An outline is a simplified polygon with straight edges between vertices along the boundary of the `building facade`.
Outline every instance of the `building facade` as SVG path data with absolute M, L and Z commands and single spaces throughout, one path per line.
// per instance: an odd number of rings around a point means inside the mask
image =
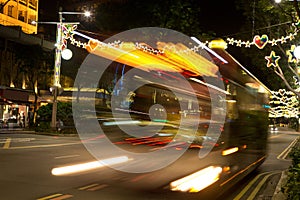
M 50 62 L 53 59 L 54 41 L 45 40 L 43 36 L 37 35 L 37 26 L 31 23 L 38 20 L 38 0 L 0 0 L 0 120 L 5 121 L 12 119 L 16 120 L 21 116 L 28 117 L 28 113 L 40 102 L 40 97 L 37 102 L 34 97 L 41 93 L 41 89 L 48 89 L 51 83 L 45 82 L 51 80 L 52 69 L 44 70 L 45 66 L 45 62 L 41 62 L 38 55 L 48 54 Z M 35 79 L 34 85 L 32 82 L 34 73 L 39 73 L 39 77 Z M 44 75 L 40 73 L 45 71 L 50 73 Z M 45 52 L 39 54 L 37 52 Z
M 0 0 L 0 24 L 7 26 L 18 26 L 22 27 L 22 30 L 24 33 L 31 34 L 37 33 L 37 26 L 32 23 L 33 21 L 37 21 L 38 19 L 38 0 Z

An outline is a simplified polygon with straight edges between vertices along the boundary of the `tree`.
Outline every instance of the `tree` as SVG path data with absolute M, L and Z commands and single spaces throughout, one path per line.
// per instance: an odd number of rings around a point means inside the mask
M 37 111 L 38 121 L 38 125 L 37 130 L 40 131 L 48 131 L 46 130 L 50 129 L 50 124 L 52 117 L 52 108 L 53 104 L 46 104 L 48 105 L 41 106 Z M 72 111 L 72 103 L 70 103 L 58 102 L 57 117 L 58 119 L 62 121 L 64 126 L 69 126 L 73 127 L 74 125 Z
M 28 84 L 28 88 L 33 91 L 34 97 L 34 102 L 33 104 L 34 108 L 33 113 L 34 111 L 34 120 L 35 122 L 37 108 L 38 104 L 39 88 L 39 83 L 47 79 L 47 77 L 45 78 L 40 75 L 44 74 L 46 77 L 48 73 L 49 73 L 52 59 L 49 53 L 47 53 L 43 50 L 41 46 L 37 45 L 31 45 L 27 46 L 23 45 L 19 45 L 17 49 L 16 50 L 16 58 L 18 66 L 18 69 L 22 72 L 25 77 L 26 83 Z
M 96 13 L 96 19 L 94 24 L 95 28 L 105 35 L 113 35 L 130 29 L 148 27 L 157 27 L 171 29 L 180 32 L 189 36 L 194 36 L 203 41 L 210 40 L 215 38 L 215 34 L 211 32 L 206 33 L 201 30 L 200 21 L 200 4 L 198 0 L 150 0 L 139 1 L 133 0 L 120 1 L 114 0 L 116 1 L 107 1 L 100 4 Z M 112 86 L 115 76 L 121 75 L 115 71 L 107 71 L 105 76 L 101 77 L 99 84 L 101 91 L 103 91 L 104 99 L 103 104 L 108 99 L 110 95 L 106 96 L 107 92 L 109 94 L 113 93 Z M 160 37 L 158 36 L 149 36 L 148 31 L 146 36 L 151 37 Z M 146 35 L 142 31 L 141 35 Z M 136 39 L 132 38 L 132 42 Z M 168 33 L 162 33 L 163 35 Z M 154 38 L 153 41 L 157 41 Z
M 207 33 L 203 32 L 200 25 L 200 5 L 198 0 L 163 0 L 165 1 L 157 0 L 148 0 L 142 1 L 128 0 L 126 1 L 108 1 L 99 5 L 96 18 L 96 27 L 101 31 L 107 34 L 113 34 L 130 29 L 144 27 L 158 27 L 172 29 L 191 36 L 195 36 L 205 40 L 214 38 L 215 34 L 211 32 Z
M 277 4 L 274 1 L 264 0 L 259 1 L 255 0 L 250 2 L 245 0 L 236 1 L 237 8 L 244 11 L 243 12 L 246 18 L 245 24 L 242 28 L 240 33 L 235 36 L 240 38 L 245 41 L 255 37 L 256 35 L 260 36 L 264 35 L 268 35 L 268 42 L 275 38 L 281 38 L 278 41 L 271 45 L 270 43 L 260 50 L 255 46 L 248 48 L 243 48 L 242 50 L 243 54 L 247 59 L 251 65 L 250 71 L 255 72 L 254 74 L 270 88 L 273 90 L 277 90 L 281 88 L 286 88 L 292 91 L 300 97 L 300 93 L 296 90 L 298 86 L 295 81 L 294 76 L 299 77 L 297 70 L 297 63 L 289 62 L 289 55 L 286 53 L 300 36 L 296 35 L 292 35 L 299 28 L 294 26 L 298 21 L 299 17 L 299 9 L 297 0 L 293 2 L 287 1 Z M 267 62 L 266 59 L 273 50 L 275 56 L 281 56 L 278 65 L 266 67 Z M 287 36 L 291 35 L 291 39 L 284 39 L 283 37 Z M 270 74 L 275 74 L 278 76 L 270 76 Z M 293 36 L 296 39 L 292 40 Z

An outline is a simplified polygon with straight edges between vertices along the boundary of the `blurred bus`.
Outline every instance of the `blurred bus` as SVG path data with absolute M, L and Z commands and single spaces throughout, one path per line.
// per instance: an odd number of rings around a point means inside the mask
M 80 93 L 74 94 L 77 98 L 78 107 L 83 107 L 78 118 L 82 121 L 77 127 L 82 138 L 86 141 L 94 141 L 84 143 L 98 159 L 112 156 L 125 155 L 131 160 L 119 167 L 122 179 L 110 180 L 118 188 L 126 188 L 126 191 L 155 191 L 158 197 L 166 197 L 176 199 L 198 199 L 207 195 L 211 198 L 216 198 L 264 162 L 267 155 L 268 117 L 268 102 L 269 90 L 262 83 L 227 52 L 222 48 L 203 49 L 197 52 L 187 51 L 188 45 L 177 43 L 160 43 L 154 48 L 144 42 L 137 46 L 133 43 L 124 43 L 123 46 L 114 47 L 110 49 L 99 47 L 89 49 L 91 53 L 84 63 L 80 73 L 88 86 L 92 84 L 94 78 L 98 78 L 97 86 L 104 92 L 100 99 L 91 101 L 95 104 L 94 114 L 89 116 L 88 111 L 88 100 L 78 98 Z M 82 125 L 89 122 L 89 118 L 96 116 L 102 131 L 101 137 L 94 133 L 88 134 L 87 125 Z M 102 149 L 104 141 L 102 135 L 121 150 L 117 153 Z M 159 48 L 165 45 L 175 46 L 176 52 L 165 50 L 173 48 Z M 150 155 L 154 152 L 162 152 L 155 158 Z M 138 199 L 138 193 L 132 193 L 134 199 Z M 175 160 L 167 160 L 174 155 Z M 99 73 L 99 68 L 106 69 Z M 136 174 L 131 170 L 136 169 Z

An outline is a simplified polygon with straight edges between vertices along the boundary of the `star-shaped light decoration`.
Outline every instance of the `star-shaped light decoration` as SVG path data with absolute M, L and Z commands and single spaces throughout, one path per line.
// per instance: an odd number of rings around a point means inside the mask
M 293 76 L 294 81 L 295 85 L 300 85 L 300 82 L 299 77 L 295 76 Z
M 287 41 L 287 37 L 286 39 L 283 35 L 281 38 L 281 44 L 288 42 Z
M 287 37 L 291 40 L 295 39 L 295 37 L 291 32 L 288 37 L 287 35 Z
M 280 56 L 276 56 L 274 51 L 271 51 L 270 56 L 265 56 L 265 58 L 268 62 L 267 63 L 267 67 L 269 67 L 273 65 L 275 68 L 278 66 L 278 62 L 281 57 Z
M 247 48 L 250 48 L 251 43 L 248 41 L 245 43 L 245 47 Z
M 272 46 L 277 45 L 277 40 L 273 39 L 271 42 L 271 44 Z
M 234 38 L 229 38 L 227 39 L 230 45 L 233 45 L 234 43 Z
M 297 59 L 294 53 L 295 49 L 296 46 L 294 45 L 292 45 L 290 50 L 287 50 L 286 53 L 288 57 L 288 62 L 291 63 L 297 63 L 298 60 Z

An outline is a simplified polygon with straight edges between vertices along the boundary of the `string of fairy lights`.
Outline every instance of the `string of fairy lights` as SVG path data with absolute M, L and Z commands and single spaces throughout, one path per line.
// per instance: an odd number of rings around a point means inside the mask
M 294 117 L 298 117 L 299 107 L 299 103 L 297 97 L 294 93 L 290 91 L 286 91 L 285 89 L 279 89 L 281 90 L 271 92 L 272 94 L 270 97 L 270 102 L 268 102 L 272 105 L 270 110 L 269 113 L 269 117 L 273 118 L 284 117 L 289 118 Z
M 271 44 L 271 46 L 274 46 L 278 44 L 278 43 L 283 44 L 288 42 L 294 40 L 297 35 L 299 31 L 298 27 L 300 22 L 296 22 L 298 23 L 292 23 L 293 31 L 293 32 L 288 34 L 284 36 L 281 36 L 277 38 L 269 39 L 268 35 L 264 34 L 260 36 L 261 35 L 255 35 L 252 40 L 253 41 L 248 40 L 246 41 L 239 39 L 232 38 L 228 38 L 227 37 L 226 42 L 227 40 L 229 45 L 234 45 L 238 47 L 241 47 L 246 46 L 244 47 L 249 48 L 253 45 L 255 45 L 257 48 L 262 49 L 268 44 Z
M 72 45 L 86 49 L 89 45 L 91 40 L 93 43 L 97 43 L 97 47 L 100 48 L 116 48 L 122 46 L 123 42 L 119 40 L 109 43 L 104 43 L 88 36 L 83 34 L 76 31 L 77 27 L 77 25 L 64 24 L 62 37 L 63 39 L 63 46 L 66 47 L 67 40 L 69 40 Z M 195 45 L 191 48 L 187 48 L 184 50 L 178 50 L 174 44 L 174 46 L 170 45 L 166 45 L 161 49 L 156 49 L 151 47 L 146 44 L 142 43 L 135 43 L 134 46 L 136 49 L 140 50 L 153 54 L 157 55 L 158 54 L 163 54 L 167 50 L 172 52 L 181 53 L 198 52 L 199 50 L 204 48 L 204 46 L 207 46 L 209 42 L 207 40 L 206 42 L 196 45 Z M 88 40 L 84 42 L 75 38 L 74 35 L 80 36 L 84 38 Z
M 269 117 L 297 117 L 299 109 L 298 110 L 299 104 L 297 97 L 292 92 L 281 89 L 278 91 L 272 91 L 270 105 L 272 105 L 269 112 Z M 104 43 L 76 31 L 78 25 L 73 25 L 65 24 L 63 28 L 62 41 L 62 49 L 66 48 L 67 44 L 67 40 L 69 40 L 71 44 L 83 49 L 91 48 L 116 48 L 121 47 L 124 43 L 119 40 L 109 43 Z M 271 39 L 265 34 L 261 35 L 255 35 L 251 42 L 250 40 L 244 41 L 240 39 L 230 38 L 225 39 L 227 40 L 229 45 L 234 45 L 238 47 L 242 47 L 249 48 L 254 45 L 259 49 L 263 49 L 265 46 L 270 44 L 272 46 L 286 43 L 295 39 L 295 38 L 299 32 L 298 28 L 300 21 L 296 22 L 298 23 L 293 23 L 294 31 L 286 35 L 277 38 Z M 165 45 L 162 49 L 156 49 L 151 47 L 144 43 L 137 43 L 133 44 L 133 48 L 147 52 L 147 53 L 156 55 L 160 54 L 160 55 L 164 54 L 166 50 L 171 51 L 177 53 L 188 53 L 192 51 L 197 52 L 205 46 L 209 46 L 209 42 L 207 41 L 191 48 L 187 48 L 184 50 L 179 50 L 174 46 Z M 275 51 L 271 51 L 270 55 L 264 57 L 267 61 L 267 67 L 279 67 L 278 61 L 282 58 L 276 55 Z M 296 55 L 298 50 L 295 45 L 291 45 L 290 49 L 285 52 L 288 57 L 288 63 L 297 63 L 299 60 Z M 295 83 L 300 89 L 300 82 L 298 77 L 294 76 Z M 76 39 L 75 35 L 85 39 L 84 41 Z M 90 44 L 96 44 L 96 46 L 94 47 Z

